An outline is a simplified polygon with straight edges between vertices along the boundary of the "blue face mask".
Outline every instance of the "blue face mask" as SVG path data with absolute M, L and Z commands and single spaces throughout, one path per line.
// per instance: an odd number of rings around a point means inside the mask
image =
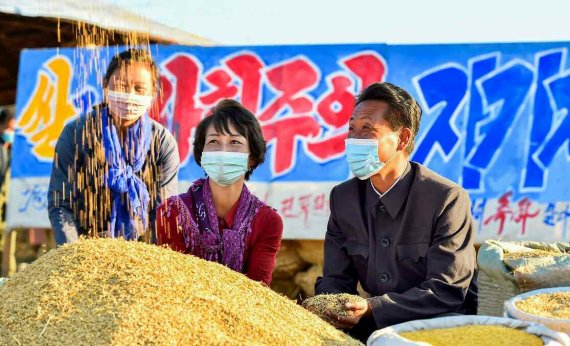
M 347 159 L 350 169 L 354 175 L 361 180 L 365 180 L 376 174 L 395 156 L 397 152 L 388 160 L 385 162 L 380 161 L 378 154 L 378 139 L 358 139 L 350 138 L 345 140 Z
M 225 187 L 229 186 L 246 174 L 248 167 L 249 153 L 216 151 L 211 151 L 209 152 L 203 152 L 201 159 L 201 166 L 205 171 L 209 178 L 219 185 Z
M 1 138 L 4 143 L 13 143 L 15 135 L 14 131 L 5 131 L 1 134 Z

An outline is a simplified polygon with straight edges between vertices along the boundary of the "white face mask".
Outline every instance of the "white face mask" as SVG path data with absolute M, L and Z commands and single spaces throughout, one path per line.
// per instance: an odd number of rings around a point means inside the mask
M 129 121 L 136 120 L 145 114 L 151 106 L 153 100 L 153 96 L 146 96 L 112 91 L 108 89 L 107 100 L 108 106 L 112 114 L 122 120 Z

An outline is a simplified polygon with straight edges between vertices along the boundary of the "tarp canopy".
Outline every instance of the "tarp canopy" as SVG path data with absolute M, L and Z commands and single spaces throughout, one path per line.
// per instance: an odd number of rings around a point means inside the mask
M 168 43 L 188 45 L 212 46 L 214 42 L 200 36 L 147 19 L 135 13 L 102 1 L 52 0 L 0 0 L 0 68 L 0 105 L 15 103 L 15 96 L 19 57 L 20 51 L 25 48 L 47 48 L 76 46 L 81 43 L 78 37 L 77 22 L 83 23 L 89 26 L 87 30 L 93 28 L 110 33 L 108 44 L 124 44 L 128 42 L 129 36 L 138 35 L 148 38 L 150 43 Z

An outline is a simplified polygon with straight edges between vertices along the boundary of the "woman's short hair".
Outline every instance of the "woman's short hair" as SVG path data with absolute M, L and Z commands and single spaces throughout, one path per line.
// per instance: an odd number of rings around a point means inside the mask
M 266 142 L 263 136 L 260 124 L 254 114 L 244 107 L 238 102 L 230 99 L 226 99 L 219 102 L 212 110 L 210 115 L 205 118 L 197 125 L 193 145 L 193 150 L 194 158 L 198 165 L 201 165 L 201 157 L 205 145 L 207 130 L 212 124 L 219 133 L 230 134 L 229 125 L 232 124 L 239 134 L 245 137 L 249 144 L 250 158 L 251 166 L 246 173 L 245 177 L 246 181 L 250 176 L 254 169 L 263 163 L 265 159 L 266 149 Z

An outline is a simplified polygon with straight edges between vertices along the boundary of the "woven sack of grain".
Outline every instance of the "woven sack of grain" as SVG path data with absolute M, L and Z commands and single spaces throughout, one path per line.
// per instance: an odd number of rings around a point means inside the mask
M 297 250 L 300 256 L 305 262 L 310 263 L 314 265 L 318 265 L 322 266 L 324 259 L 324 240 L 297 240 Z
M 297 251 L 297 245 L 296 241 L 290 240 L 284 240 L 281 242 L 281 246 L 276 258 L 276 263 L 275 268 L 273 274 L 273 279 L 293 279 L 296 274 L 304 268 L 307 264 L 299 255 Z
M 481 245 L 478 255 L 479 275 L 478 279 L 479 287 L 479 302 L 478 313 L 481 315 L 502 316 L 504 303 L 514 296 L 532 290 L 542 288 L 566 286 L 570 285 L 570 243 L 566 242 L 550 243 L 532 242 L 528 241 L 522 242 L 506 242 L 490 240 Z
M 286 279 L 273 279 L 271 282 L 270 288 L 274 291 L 287 297 L 295 300 L 299 298 L 302 288 L 291 278 Z
M 306 296 L 315 296 L 315 283 L 317 278 L 323 274 L 323 267 L 320 265 L 313 265 L 307 270 L 303 272 L 299 272 L 295 277 L 295 283 L 301 287 Z
M 451 345 L 474 346 L 518 346 L 522 345 L 529 346 L 535 345 L 556 346 L 570 345 L 570 338 L 566 334 L 554 331 L 540 324 L 499 317 L 487 316 L 455 316 L 413 321 L 403 323 L 375 331 L 367 341 L 367 346 L 446 346 Z
M 558 287 L 554 288 L 541 289 L 528 292 L 516 296 L 505 303 L 505 316 L 525 321 L 540 323 L 554 330 L 570 334 L 570 287 Z

